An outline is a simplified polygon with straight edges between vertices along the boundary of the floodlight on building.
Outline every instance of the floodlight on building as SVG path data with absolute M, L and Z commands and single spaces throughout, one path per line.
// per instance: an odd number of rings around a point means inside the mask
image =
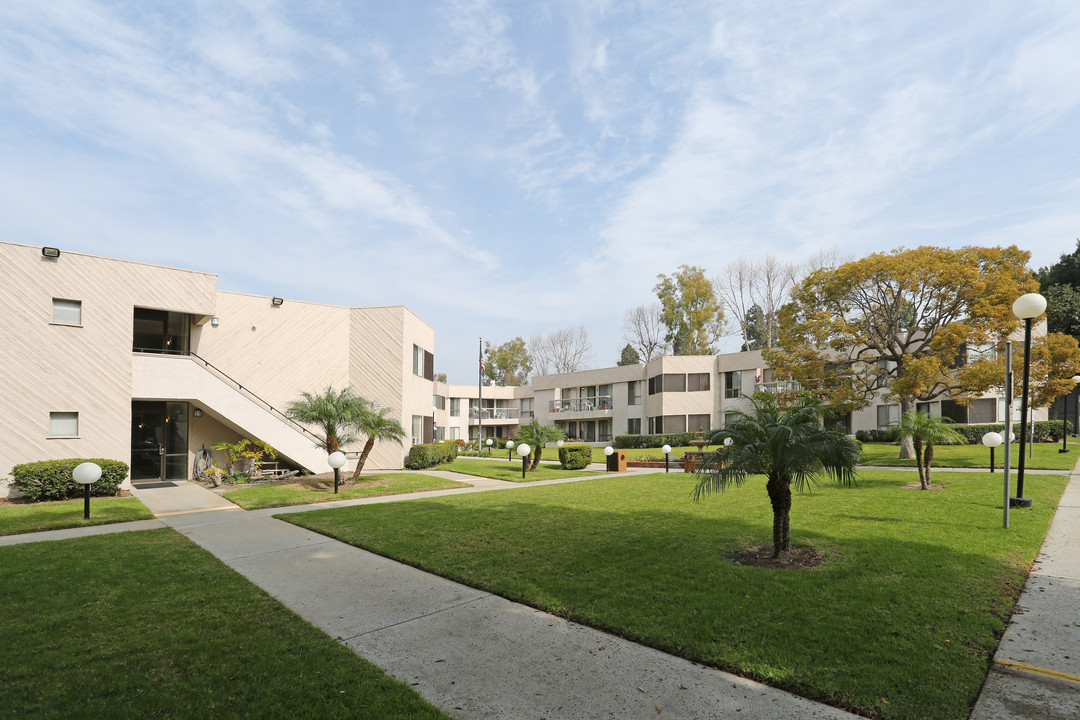
M 60 249 L 53 247 L 42 247 L 42 253 L 43 257 L 54 259 L 58 258 L 60 255 Z
M 273 297 L 272 300 L 272 305 L 276 307 L 278 307 L 282 305 L 284 301 L 283 298 L 279 297 Z

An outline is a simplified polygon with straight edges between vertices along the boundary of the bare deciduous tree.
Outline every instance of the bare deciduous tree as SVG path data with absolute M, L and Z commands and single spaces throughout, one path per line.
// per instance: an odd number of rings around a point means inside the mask
M 637 352 L 644 363 L 667 354 L 669 345 L 665 339 L 666 328 L 663 323 L 661 307 L 657 302 L 647 306 L 643 305 L 632 308 L 626 311 L 623 318 L 624 328 L 624 338 Z
M 721 300 L 729 311 L 726 315 L 734 324 L 743 339 L 744 348 L 755 349 L 751 345 L 747 325 L 749 312 L 754 303 L 753 289 L 756 279 L 757 270 L 755 264 L 742 257 L 726 265 L 723 275 L 713 278 L 713 284 Z
M 538 374 L 563 373 L 573 372 L 584 369 L 591 353 L 591 345 L 583 324 L 575 328 L 570 327 L 554 331 L 544 336 L 535 335 L 530 338 L 528 351 L 533 361 L 533 371 Z

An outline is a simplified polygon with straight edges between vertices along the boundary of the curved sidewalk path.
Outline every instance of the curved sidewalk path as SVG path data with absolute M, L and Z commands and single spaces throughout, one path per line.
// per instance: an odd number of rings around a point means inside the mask
M 210 491 L 194 484 L 136 491 L 136 495 L 168 525 L 188 536 L 312 623 L 396 677 L 415 687 L 425 698 L 454 717 L 474 719 L 653 718 L 855 718 L 848 713 L 660 652 L 404 565 L 276 519 L 270 515 L 347 505 L 408 500 L 439 495 L 533 486 L 449 474 L 482 487 L 245 512 Z

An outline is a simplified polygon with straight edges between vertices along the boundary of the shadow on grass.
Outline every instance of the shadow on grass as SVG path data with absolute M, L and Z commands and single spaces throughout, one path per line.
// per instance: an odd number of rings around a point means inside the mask
M 827 488 L 796 496 L 792 513 L 792 543 L 813 546 L 825 556 L 825 564 L 811 570 L 782 570 L 742 567 L 728 561 L 725 554 L 744 545 L 771 543 L 771 515 L 763 488 L 755 484 L 697 504 L 686 499 L 691 481 L 651 481 L 637 477 L 570 486 L 531 489 L 528 495 L 487 494 L 416 501 L 403 505 L 325 510 L 285 519 L 401 561 L 532 606 L 703 663 L 742 674 L 874 717 L 965 718 L 976 698 L 998 639 L 1049 521 L 1052 499 L 1009 535 L 1001 530 L 976 492 L 956 492 L 943 503 L 941 493 L 914 495 L 886 484 L 863 483 L 864 490 Z

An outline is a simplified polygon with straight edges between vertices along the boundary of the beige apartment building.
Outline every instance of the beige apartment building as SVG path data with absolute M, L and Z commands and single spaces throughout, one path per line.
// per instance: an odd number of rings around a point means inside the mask
M 243 437 L 263 440 L 276 449 L 283 466 L 315 472 L 327 471 L 326 453 L 316 447 L 313 431 L 284 418 L 283 408 L 302 392 L 347 387 L 389 409 L 411 435 L 403 447 L 393 443 L 377 443 L 367 467 L 399 469 L 411 443 L 433 440 L 433 329 L 404 306 L 350 308 L 218 290 L 214 274 L 0 241 L 0 388 L 0 484 L 16 463 L 71 457 L 120 459 L 130 463 L 133 483 L 190 478 L 195 452 L 220 441 L 234 442 Z

